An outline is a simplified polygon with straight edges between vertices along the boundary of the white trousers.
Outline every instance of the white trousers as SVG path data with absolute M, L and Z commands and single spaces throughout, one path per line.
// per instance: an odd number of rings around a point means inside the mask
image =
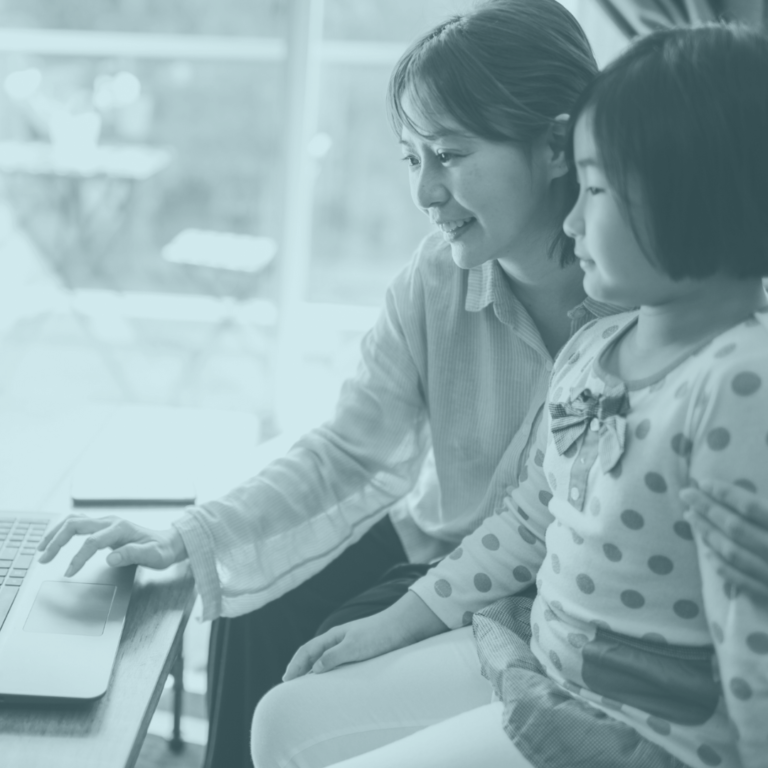
M 250 748 L 256 768 L 324 768 L 331 765 L 347 768 L 468 768 L 475 766 L 486 768 L 531 768 L 502 730 L 502 703 L 492 701 L 492 689 L 481 673 L 470 627 L 436 636 L 420 643 L 371 660 L 341 667 L 328 673 L 308 675 L 275 688 L 261 701 L 254 715 Z

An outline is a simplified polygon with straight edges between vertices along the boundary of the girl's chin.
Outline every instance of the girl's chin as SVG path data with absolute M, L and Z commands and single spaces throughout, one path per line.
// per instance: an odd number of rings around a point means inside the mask
M 637 302 L 627 295 L 628 290 L 621 290 L 616 286 L 607 285 L 601 282 L 594 274 L 587 273 L 584 277 L 583 284 L 585 293 L 593 300 L 618 306 L 630 309 L 637 306 Z

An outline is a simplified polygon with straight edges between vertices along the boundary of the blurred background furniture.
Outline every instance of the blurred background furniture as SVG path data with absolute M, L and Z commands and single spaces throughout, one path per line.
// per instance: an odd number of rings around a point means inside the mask
M 78 303 L 77 287 L 83 282 L 118 291 L 106 257 L 115 240 L 123 231 L 132 211 L 138 184 L 152 178 L 170 163 L 169 150 L 141 145 L 112 145 L 3 141 L 0 145 L 0 173 L 4 178 L 17 223 L 27 234 L 47 266 L 65 292 L 66 304 L 78 322 L 84 335 L 124 394 L 131 399 L 134 393 L 130 380 L 107 342 L 103 341 L 86 307 Z
M 263 355 L 265 351 L 263 345 L 258 344 L 254 332 L 255 325 L 264 325 L 265 315 L 271 315 L 272 306 L 258 301 L 255 297 L 260 275 L 273 263 L 278 244 L 272 238 L 233 233 L 193 229 L 186 229 L 179 233 L 162 251 L 162 258 L 170 263 L 185 267 L 190 278 L 197 281 L 204 293 L 215 297 L 221 306 L 221 313 L 198 343 L 198 347 L 188 357 L 170 394 L 171 402 L 177 402 L 184 391 L 189 388 L 224 336 L 229 333 L 236 337 L 239 348 L 244 355 Z

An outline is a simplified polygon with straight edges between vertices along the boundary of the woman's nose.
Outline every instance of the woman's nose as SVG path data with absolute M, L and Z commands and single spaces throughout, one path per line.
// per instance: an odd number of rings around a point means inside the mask
M 442 205 L 449 199 L 450 194 L 439 171 L 431 168 L 424 163 L 413 181 L 412 196 L 415 203 L 418 207 L 426 211 L 433 207 Z

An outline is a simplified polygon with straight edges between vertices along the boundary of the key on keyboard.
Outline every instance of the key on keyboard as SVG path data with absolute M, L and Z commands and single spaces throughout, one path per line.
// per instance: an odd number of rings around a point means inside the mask
M 0 629 L 3 624 L 32 562 L 38 544 L 42 539 L 49 522 L 46 518 L 0 517 Z

